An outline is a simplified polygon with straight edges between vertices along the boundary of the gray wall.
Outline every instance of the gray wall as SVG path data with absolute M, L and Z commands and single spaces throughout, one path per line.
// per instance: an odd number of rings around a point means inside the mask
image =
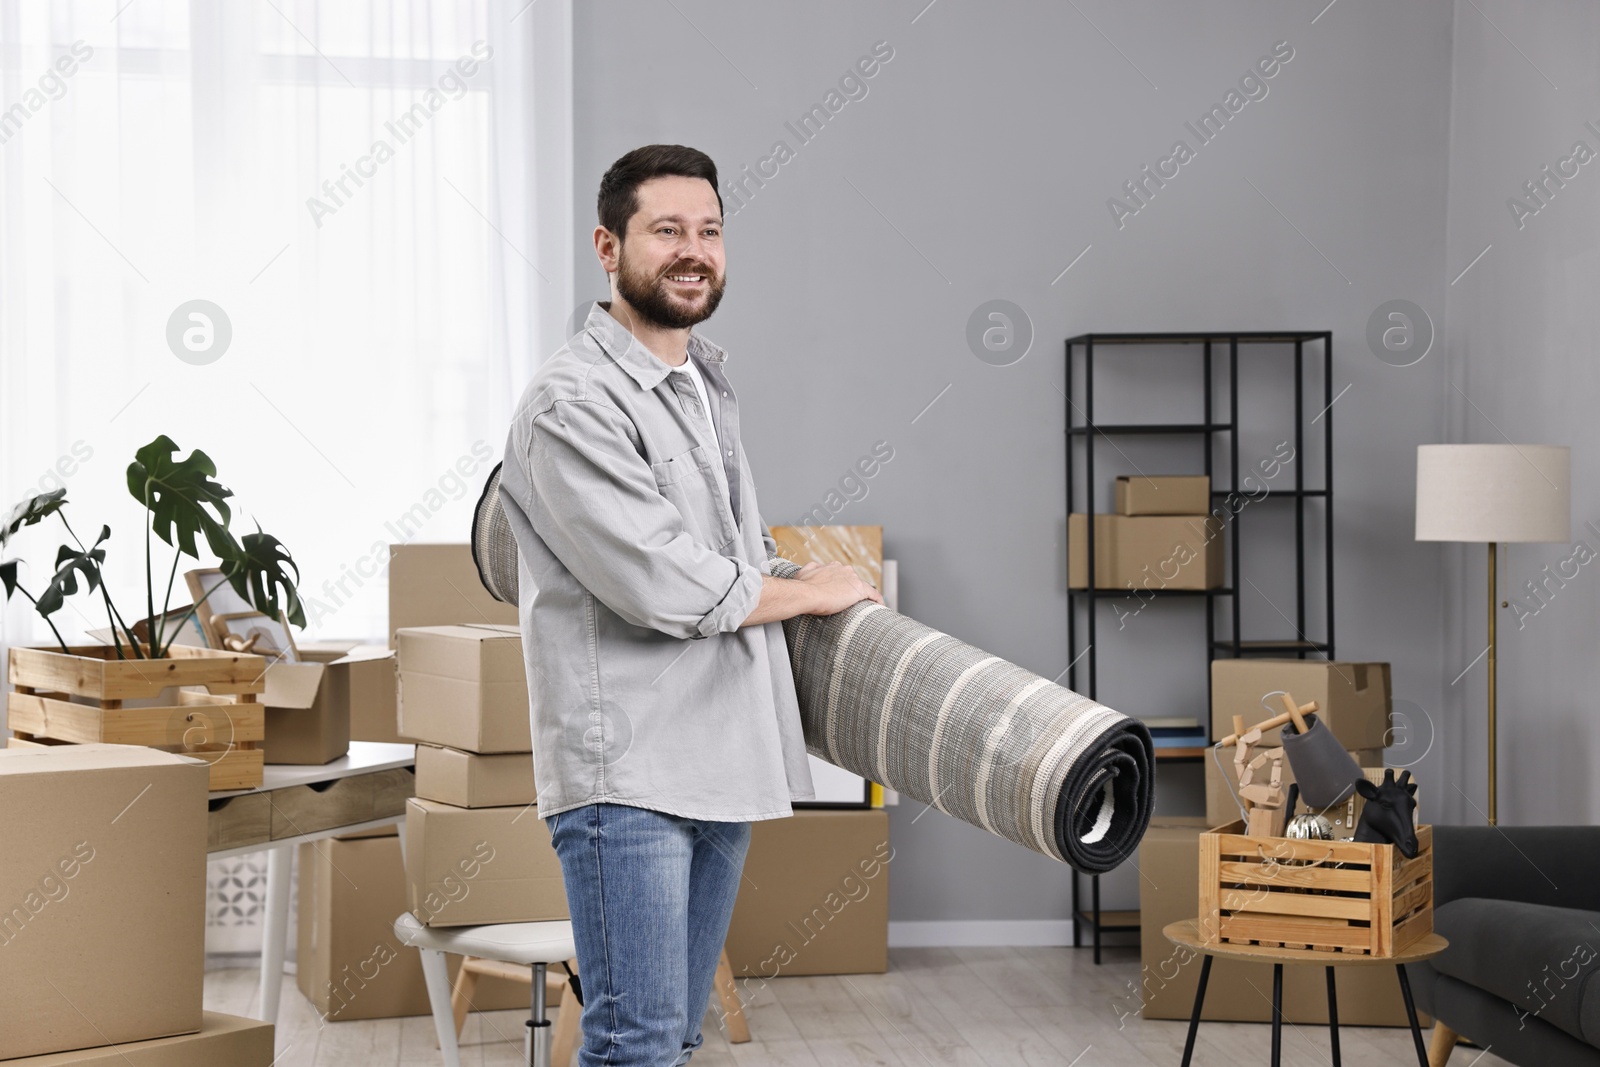
M 1396 696 L 1436 711 L 1442 699 L 1441 549 L 1411 541 L 1414 445 L 1443 438 L 1447 409 L 1443 359 L 1399 370 L 1376 359 L 1363 340 L 1368 317 L 1385 300 L 1408 298 L 1442 317 L 1448 279 L 1444 224 L 1452 17 L 1450 4 L 1344 0 L 1317 18 L 1324 3 L 937 3 L 765 5 L 680 0 L 674 5 L 578 6 L 575 38 L 579 299 L 605 292 L 590 242 L 592 192 L 608 163 L 637 144 L 671 140 L 702 147 L 731 175 L 788 141 L 793 157 L 728 222 L 729 297 L 705 331 L 729 349 L 766 521 L 796 522 L 877 439 L 891 441 L 896 457 L 834 521 L 884 524 L 887 552 L 902 562 L 902 611 L 1052 678 L 1066 666 L 1062 339 L 1083 331 L 1301 328 L 1333 330 L 1335 403 L 1338 601 L 1340 658 L 1392 661 Z M 1070 913 L 1066 869 L 913 802 L 894 810 L 893 920 L 1061 920 Z M 1105 643 L 1100 697 L 1140 714 L 1205 714 L 1203 617 L 1163 606 Z M 1281 40 L 1294 58 L 1120 230 L 1106 205 L 1145 164 L 1155 164 L 1201 115 Z M 1123 416 L 1198 418 L 1198 377 L 1182 355 L 1102 370 Z M 1031 351 L 1009 367 L 981 363 L 965 341 L 969 315 L 994 297 L 1022 306 L 1035 331 Z M 1241 443 L 1246 462 L 1270 453 L 1293 409 L 1268 357 L 1245 362 L 1244 408 L 1260 423 Z M 1243 608 L 1247 635 L 1278 636 L 1292 586 L 1265 571 L 1288 558 L 1273 549 L 1274 503 L 1260 505 L 1258 586 Z M 787 128 L 880 40 L 895 54 L 812 142 L 802 145 Z M 1199 470 L 1195 449 L 1149 442 L 1102 455 L 1100 480 L 1134 465 L 1149 473 Z M 1198 813 L 1202 801 L 1197 767 L 1162 770 L 1161 810 Z M 1130 865 L 1107 882 L 1107 906 L 1133 906 L 1139 879 Z
M 1593 411 L 1600 392 L 1600 366 L 1595 355 L 1600 267 L 1596 220 L 1600 197 L 1600 161 L 1587 163 L 1562 189 L 1550 184 L 1547 205 L 1519 225 L 1507 202 L 1512 196 L 1534 204 L 1521 187 L 1581 142 L 1600 152 L 1600 137 L 1584 123 L 1600 123 L 1599 13 L 1592 4 L 1564 2 L 1512 7 L 1514 26 L 1501 19 L 1502 4 L 1484 8 L 1515 47 L 1467 3 L 1457 6 L 1447 243 L 1452 278 L 1489 245 L 1489 252 L 1448 291 L 1449 340 L 1445 348 L 1451 441 L 1567 444 L 1573 448 L 1572 536 L 1600 552 L 1600 501 L 1600 476 L 1594 461 L 1600 438 Z M 1593 726 L 1600 670 L 1594 650 L 1600 626 L 1600 563 L 1582 565 L 1573 581 L 1549 585 L 1541 603 L 1529 597 L 1524 584 L 1573 554 L 1573 544 L 1510 545 L 1502 559 L 1501 598 L 1523 603 L 1500 611 L 1500 819 L 1506 823 L 1584 823 L 1600 816 L 1600 795 L 1592 776 L 1600 740 Z M 1461 671 L 1485 646 L 1486 553 L 1482 546 L 1450 546 L 1445 581 L 1445 681 Z M 1483 806 L 1485 669 L 1482 662 L 1448 692 L 1446 719 L 1463 726 L 1447 736 L 1446 759 L 1466 775 L 1462 787 L 1478 808 Z M 1462 821 L 1482 821 L 1478 810 L 1457 796 Z

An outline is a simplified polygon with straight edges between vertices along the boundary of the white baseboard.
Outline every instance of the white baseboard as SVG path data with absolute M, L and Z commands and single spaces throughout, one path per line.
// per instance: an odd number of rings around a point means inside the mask
M 888 941 L 889 947 L 1023 946 L 1070 946 L 1072 942 L 1072 921 L 1067 919 L 1056 920 L 978 921 L 893 921 L 889 923 Z

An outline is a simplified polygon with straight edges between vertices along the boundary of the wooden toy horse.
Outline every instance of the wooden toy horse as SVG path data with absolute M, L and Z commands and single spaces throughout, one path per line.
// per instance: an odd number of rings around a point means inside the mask
M 1381 784 L 1375 785 L 1364 778 L 1356 782 L 1356 790 L 1366 801 L 1353 840 L 1357 842 L 1394 844 L 1405 858 L 1414 858 L 1420 851 L 1415 830 L 1416 783 L 1410 781 L 1410 770 L 1404 770 L 1397 782 L 1393 769 L 1388 769 Z

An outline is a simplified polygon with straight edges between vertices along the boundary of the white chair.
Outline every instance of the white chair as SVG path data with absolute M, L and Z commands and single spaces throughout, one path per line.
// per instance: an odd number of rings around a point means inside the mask
M 425 927 L 408 912 L 395 919 L 394 932 L 402 944 L 419 949 L 439 1044 L 446 1067 L 461 1067 L 455 1018 L 452 1007 L 446 953 L 496 960 L 531 967 L 531 1016 L 527 1028 L 526 1050 L 530 1067 L 568 1067 L 564 1064 L 552 1064 L 552 1024 L 546 1017 L 546 965 L 573 961 L 576 954 L 570 921 L 531 922 L 462 927 Z M 579 1007 L 568 991 L 556 1022 L 565 1040 L 554 1042 L 570 1050 L 578 1028 Z

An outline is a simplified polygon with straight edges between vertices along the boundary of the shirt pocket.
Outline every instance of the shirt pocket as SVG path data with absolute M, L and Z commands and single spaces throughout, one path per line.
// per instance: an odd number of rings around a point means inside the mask
M 703 544 L 720 551 L 725 550 L 736 534 L 730 505 L 722 489 L 714 465 L 719 460 L 703 446 L 696 446 L 688 451 L 651 465 L 658 489 L 679 511 L 689 533 Z

